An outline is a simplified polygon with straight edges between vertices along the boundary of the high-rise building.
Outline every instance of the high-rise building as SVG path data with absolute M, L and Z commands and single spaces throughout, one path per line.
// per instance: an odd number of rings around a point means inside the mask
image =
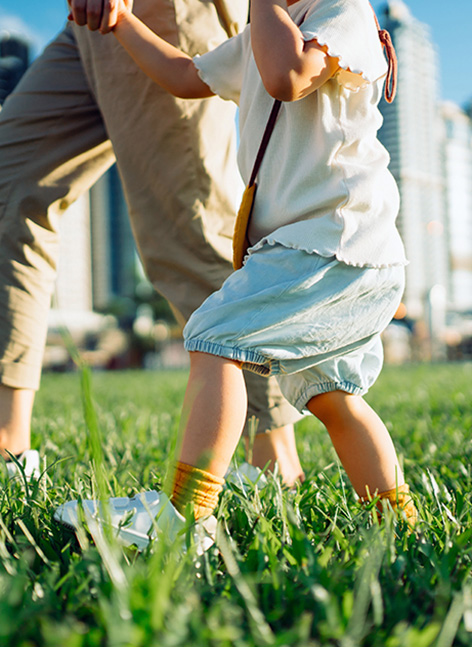
M 117 169 L 114 165 L 92 188 L 90 192 L 92 260 L 93 294 L 93 308 L 100 311 L 112 309 L 119 312 L 122 306 L 126 307 L 125 300 L 133 298 L 138 274 L 138 259 L 135 245 L 129 221 L 127 209 Z
M 441 104 L 443 165 L 445 181 L 445 195 L 447 219 L 447 232 L 450 266 L 450 282 L 448 287 L 449 309 L 456 311 L 472 311 L 472 122 L 469 116 L 455 104 L 449 102 Z
M 438 77 L 439 73 L 438 56 L 433 44 L 429 28 L 414 18 L 406 4 L 401 0 L 389 0 L 379 14 L 380 23 L 391 33 L 398 59 L 398 88 L 396 100 L 391 105 L 384 101 L 379 105 L 385 121 L 378 136 L 391 155 L 391 170 L 398 184 L 401 196 L 401 206 L 398 223 L 410 264 L 406 269 L 406 287 L 404 300 L 409 316 L 417 320 L 425 316 L 431 290 L 437 286 L 447 287 L 448 283 L 448 263 L 444 195 L 439 130 L 440 120 L 438 112 L 439 90 Z
M 87 312 L 92 310 L 91 242 L 90 223 L 90 213 L 88 195 L 83 195 L 71 205 L 61 217 L 60 228 L 59 259 L 56 283 L 55 296 L 53 301 L 54 307 L 71 314 L 79 312 Z
M 0 107 L 6 98 L 13 90 L 26 70 L 29 64 L 29 44 L 23 39 L 6 33 L 0 36 Z
M 138 258 L 128 218 L 126 205 L 116 168 L 114 165 L 92 188 L 67 209 L 60 219 L 60 251 L 55 293 L 53 304 L 54 308 L 59 310 L 67 320 L 77 318 L 79 313 L 97 312 L 113 312 L 118 315 L 124 315 L 134 310 L 132 301 L 139 276 Z

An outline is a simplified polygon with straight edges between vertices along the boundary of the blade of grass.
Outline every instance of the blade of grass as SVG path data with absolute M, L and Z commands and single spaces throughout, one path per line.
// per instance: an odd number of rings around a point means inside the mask
M 436 643 L 436 647 L 452 647 L 454 643 L 457 632 L 464 613 L 464 599 L 462 593 L 456 593 L 453 598 L 451 605 L 445 619 Z
M 17 519 L 16 523 L 20 528 L 25 536 L 28 540 L 31 545 L 42 561 L 48 566 L 50 566 L 50 562 L 42 550 L 37 543 L 29 530 L 21 519 Z
M 230 544 L 222 530 L 217 533 L 217 544 L 222 556 L 227 569 L 234 582 L 237 589 L 243 600 L 247 610 L 254 637 L 259 645 L 268 646 L 275 644 L 275 637 L 272 631 L 259 607 L 255 596 L 240 570 Z
M 373 595 L 381 596 L 380 586 L 378 582 L 378 578 L 385 551 L 385 546 L 380 531 L 373 529 L 374 532 L 370 535 L 370 544 L 367 548 L 362 565 L 356 576 L 356 583 L 354 593 L 354 599 L 352 611 L 346 631 L 345 635 L 341 642 L 342 647 L 356 647 L 360 645 L 368 625 L 367 620 L 368 609 L 373 601 Z M 376 616 L 381 612 L 381 604 L 377 601 L 374 602 L 374 612 Z

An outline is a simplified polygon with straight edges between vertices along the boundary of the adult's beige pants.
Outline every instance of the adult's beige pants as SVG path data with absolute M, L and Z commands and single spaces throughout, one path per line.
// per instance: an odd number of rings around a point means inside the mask
M 62 213 L 81 194 L 88 189 L 116 160 L 126 196 L 133 233 L 148 277 L 183 321 L 222 283 L 231 271 L 231 239 L 239 192 L 235 159 L 235 106 L 217 98 L 201 101 L 176 100 L 150 81 L 123 51 L 112 34 L 106 36 L 69 24 L 35 61 L 0 111 L 0 382 L 11 387 L 35 389 L 39 387 L 48 316 L 58 260 L 58 227 Z M 227 37 L 210 0 L 135 0 L 135 13 L 155 31 L 190 54 L 204 53 Z M 293 422 L 299 416 L 282 397 L 275 381 L 248 374 L 249 415 L 259 418 L 259 432 Z M 242 26 L 248 14 L 245 0 L 228 2 L 234 20 Z

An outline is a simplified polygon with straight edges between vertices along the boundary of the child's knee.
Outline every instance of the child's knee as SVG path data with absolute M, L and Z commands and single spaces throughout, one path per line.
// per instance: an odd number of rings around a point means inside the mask
M 307 407 L 312 414 L 316 417 L 327 427 L 333 424 L 344 421 L 351 416 L 355 415 L 356 411 L 363 401 L 362 396 L 357 395 L 353 395 L 344 391 L 337 390 L 320 394 L 315 396 L 308 402 Z

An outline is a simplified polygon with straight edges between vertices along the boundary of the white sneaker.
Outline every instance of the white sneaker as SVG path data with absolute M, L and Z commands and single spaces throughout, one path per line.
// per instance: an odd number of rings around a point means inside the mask
M 12 460 L 6 461 L 7 473 L 10 479 L 23 473 L 23 471 L 27 479 L 33 478 L 38 479 L 40 476 L 40 459 L 38 451 L 34 450 L 25 450 L 21 455 L 17 457 L 17 461 L 21 466 L 21 470 L 17 463 Z
M 178 512 L 164 493 L 155 491 L 149 491 L 140 493 L 131 498 L 125 497 L 112 498 L 108 500 L 108 521 L 100 503 L 93 500 L 71 501 L 61 505 L 54 513 L 55 520 L 75 530 L 82 526 L 80 509 L 82 508 L 85 521 L 92 536 L 101 533 L 104 525 L 109 521 L 110 525 L 116 532 L 116 537 L 119 542 L 126 546 L 134 545 L 140 550 L 146 549 L 151 540 L 162 534 L 170 544 L 184 539 L 184 532 L 187 525 L 184 517 Z M 213 545 L 216 531 L 217 520 L 213 515 L 196 525 L 194 531 L 194 540 L 197 554 L 201 555 Z
M 246 462 L 243 462 L 239 467 L 233 470 L 229 470 L 225 476 L 226 483 L 235 485 L 245 493 L 247 493 L 250 488 L 254 488 L 255 484 L 261 490 L 267 486 L 268 482 L 267 478 L 261 469 Z

